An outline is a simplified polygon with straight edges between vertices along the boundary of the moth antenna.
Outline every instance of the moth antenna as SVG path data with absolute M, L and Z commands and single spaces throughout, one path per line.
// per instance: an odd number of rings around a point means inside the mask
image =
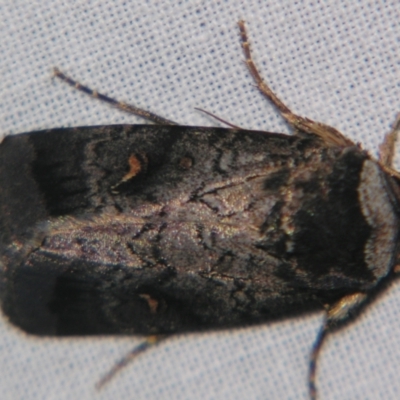
M 313 135 L 315 135 L 323 140 L 326 145 L 333 146 L 342 146 L 340 147 L 354 146 L 354 143 L 334 128 L 325 124 L 302 117 L 293 113 L 278 97 L 270 88 L 262 78 L 252 57 L 247 33 L 244 21 L 239 21 L 238 24 L 240 32 L 242 48 L 245 58 L 245 63 L 257 87 L 262 94 L 273 103 L 280 113 L 283 118 L 287 121 L 296 132 L 298 131 Z
M 400 131 L 400 112 L 397 116 L 395 121 L 390 132 L 386 134 L 384 140 L 379 147 L 379 162 L 382 167 L 387 173 L 396 178 L 400 180 L 400 173 L 394 169 L 394 159 L 396 147 Z
M 396 144 L 400 131 L 400 112 L 397 116 L 395 121 L 390 132 L 386 134 L 383 143 L 379 147 L 379 161 L 385 166 L 393 168 L 393 163 L 395 151 Z
M 105 374 L 95 386 L 97 390 L 100 390 L 107 384 L 124 368 L 138 356 L 146 351 L 151 348 L 168 338 L 170 336 L 164 335 L 154 335 L 147 337 L 145 341 L 140 344 L 132 350 L 121 359 L 112 367 L 110 371 Z
M 53 71 L 54 76 L 60 79 L 69 85 L 82 92 L 85 93 L 94 98 L 112 105 L 113 106 L 120 110 L 140 117 L 160 125 L 180 125 L 172 120 L 169 120 L 151 112 L 137 107 L 136 106 L 119 101 L 81 84 L 75 80 L 65 74 L 55 67 Z

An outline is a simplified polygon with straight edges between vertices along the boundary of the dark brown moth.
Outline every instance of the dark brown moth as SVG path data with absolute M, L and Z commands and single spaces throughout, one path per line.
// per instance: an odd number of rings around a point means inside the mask
M 294 135 L 221 128 L 185 127 L 133 106 L 120 103 L 79 84 L 58 70 L 54 74 L 75 87 L 122 109 L 143 116 L 159 125 L 121 125 L 71 128 L 27 133 L 6 137 L 0 146 L 0 277 L 2 309 L 11 322 L 27 332 L 38 335 L 135 334 L 150 336 L 148 341 L 131 353 L 130 358 L 159 340 L 175 333 L 246 326 L 316 309 L 326 309 L 326 319 L 311 355 L 309 383 L 311 399 L 316 397 L 315 380 L 316 359 L 325 335 L 355 313 L 398 272 L 399 237 L 399 175 L 391 166 L 398 123 L 385 140 L 379 161 L 331 127 L 293 114 L 263 82 L 251 58 L 244 23 L 239 22 L 247 65 L 260 91 L 271 100 L 294 129 Z

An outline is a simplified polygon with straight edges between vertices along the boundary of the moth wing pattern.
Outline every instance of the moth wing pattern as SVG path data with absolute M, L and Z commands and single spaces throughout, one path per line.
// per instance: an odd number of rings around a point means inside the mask
M 6 246 L 5 263 L 11 266 L 13 287 L 10 301 L 3 301 L 13 317 L 24 316 L 14 321 L 26 330 L 39 334 L 128 333 L 151 334 L 241 326 L 259 322 L 320 304 L 323 289 L 341 274 L 343 281 L 349 279 L 346 267 L 339 266 L 330 277 L 327 269 L 321 278 L 319 263 L 308 249 L 299 259 L 294 248 L 289 257 L 284 255 L 295 244 L 288 234 L 293 228 L 283 221 L 294 205 L 287 197 L 287 192 L 302 194 L 309 183 L 316 179 L 321 183 L 307 189 L 308 209 L 314 213 L 330 200 L 321 198 L 321 185 L 328 184 L 324 177 L 329 169 L 341 181 L 341 172 L 351 160 L 354 172 L 358 171 L 367 155 L 357 149 L 338 162 L 338 150 L 331 147 L 321 159 L 321 142 L 315 138 L 223 129 L 168 126 L 162 128 L 143 125 L 53 130 L 6 138 L 3 144 L 4 174 L 14 170 L 12 180 L 3 174 L 2 181 L 9 179 L 1 196 L 19 198 L 20 202 L 10 203 L 3 214 L 4 238 L 12 244 L 18 239 L 26 244 L 21 248 Z M 296 240 L 305 248 L 319 237 L 321 245 L 331 240 L 318 225 L 313 232 L 299 231 Z M 348 225 L 362 222 L 362 213 L 349 208 Z M 304 294 L 292 288 L 290 275 L 298 287 L 313 285 L 315 293 Z M 319 218 L 338 230 L 326 209 Z M 345 182 L 341 190 L 351 190 L 355 182 Z M 32 296 L 41 300 L 41 306 L 31 303 Z M 289 169 L 294 162 L 298 167 L 294 176 Z M 365 285 L 369 285 L 372 275 L 365 274 Z M 131 320 L 131 314 L 139 313 L 141 318 Z M 317 172 L 312 172 L 317 161 L 321 166 Z M 30 186 L 30 197 L 21 195 Z M 349 257 L 345 246 L 341 258 Z M 332 166 L 333 159 L 337 164 L 337 173 Z M 41 292 L 33 296 L 33 287 Z M 34 310 L 42 310 L 41 319 Z M 305 269 L 299 274 L 299 263 Z M 353 189 L 353 209 L 356 194 Z
M 79 84 L 57 69 L 54 75 L 75 87 L 115 106 L 163 125 L 123 125 L 56 129 L 6 137 L 0 146 L 0 264 L 1 303 L 5 313 L 13 323 L 28 332 L 40 335 L 129 334 L 146 334 L 149 340 L 128 357 L 134 356 L 171 334 L 251 325 L 316 309 L 326 309 L 326 318 L 311 355 L 309 378 L 310 398 L 316 399 L 315 377 L 317 356 L 327 334 L 358 311 L 378 289 L 396 273 L 399 217 L 399 176 L 392 166 L 392 155 L 399 124 L 386 136 L 379 162 L 332 127 L 293 114 L 262 80 L 251 57 L 245 26 L 242 20 L 239 25 L 247 66 L 258 88 L 277 108 L 294 129 L 294 136 L 236 129 L 185 127 L 146 111 L 117 101 Z M 119 368 L 115 368 L 103 381 L 107 381 Z

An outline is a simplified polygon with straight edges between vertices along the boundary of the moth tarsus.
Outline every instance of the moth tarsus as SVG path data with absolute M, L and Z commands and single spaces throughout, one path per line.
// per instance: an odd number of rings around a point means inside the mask
M 399 118 L 381 147 L 378 161 L 334 128 L 295 114 L 283 103 L 262 79 L 252 58 L 244 22 L 240 20 L 239 27 L 246 65 L 261 93 L 271 101 L 294 130 L 294 135 L 249 131 L 231 125 L 234 129 L 186 127 L 147 111 L 118 101 L 84 86 L 55 68 L 54 75 L 84 93 L 160 125 L 125 125 L 86 127 L 26 133 L 7 138 L 0 144 L 0 282 L 5 289 L 0 293 L 3 310 L 12 323 L 36 335 L 137 334 L 147 335 L 148 339 L 125 357 L 96 386 L 102 387 L 133 358 L 175 333 L 246 326 L 325 307 L 325 319 L 311 352 L 308 381 L 311 400 L 317 398 L 316 377 L 318 356 L 327 335 L 361 309 L 369 298 L 397 273 L 400 198 L 399 173 L 392 168 L 394 148 L 400 124 Z
M 96 389 L 100 390 L 112 380 L 116 374 L 141 354 L 168 338 L 168 336 L 164 335 L 152 335 L 147 337 L 145 341 L 144 341 L 133 349 L 115 364 L 113 368 L 106 373 L 96 384 Z

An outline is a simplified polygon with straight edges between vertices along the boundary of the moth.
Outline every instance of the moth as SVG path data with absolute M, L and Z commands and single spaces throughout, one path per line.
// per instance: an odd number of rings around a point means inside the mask
M 241 40 L 247 66 L 260 92 L 271 101 L 294 130 L 294 135 L 245 130 L 232 125 L 228 128 L 186 127 L 130 105 L 119 102 L 78 83 L 57 69 L 55 75 L 67 83 L 99 99 L 151 121 L 157 125 L 119 125 L 53 129 L 5 137 L 0 146 L 0 263 L 1 305 L 4 313 L 12 323 L 29 333 L 43 335 L 136 334 L 149 337 L 102 380 L 102 385 L 130 358 L 175 333 L 247 326 L 312 310 L 324 309 L 326 317 L 312 351 L 308 377 L 311 400 L 316 398 L 316 360 L 326 335 L 359 312 L 372 296 L 384 287 L 399 271 L 399 238 L 400 175 L 392 166 L 395 141 L 400 125 L 399 119 L 382 144 L 379 161 L 332 127 L 296 115 L 276 96 L 262 79 L 252 59 L 244 23 L 239 21 Z

